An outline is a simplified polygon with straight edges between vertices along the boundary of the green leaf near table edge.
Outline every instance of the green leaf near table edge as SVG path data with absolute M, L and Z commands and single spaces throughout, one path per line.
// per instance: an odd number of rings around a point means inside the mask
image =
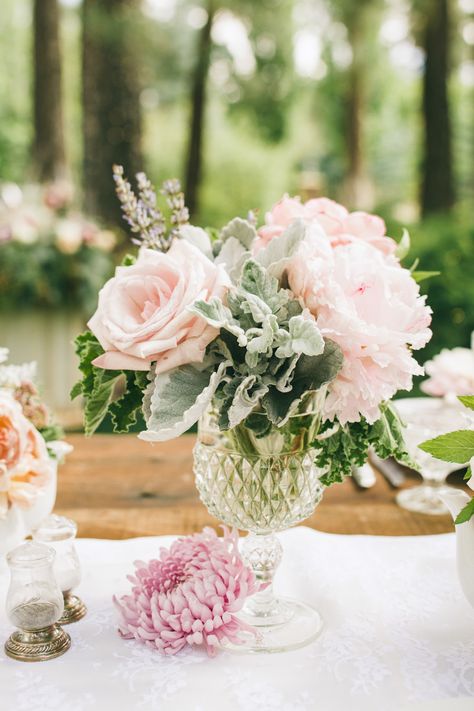
M 432 439 L 426 441 L 419 445 L 420 449 L 443 461 L 467 465 L 474 458 L 474 429 L 469 430 L 465 429 L 441 435 Z M 460 512 L 455 521 L 456 524 L 464 523 L 474 516 L 474 497 Z M 474 396 L 458 396 L 459 401 L 468 408 L 474 411 Z M 469 467 L 464 480 L 469 480 L 472 475 L 471 467 Z

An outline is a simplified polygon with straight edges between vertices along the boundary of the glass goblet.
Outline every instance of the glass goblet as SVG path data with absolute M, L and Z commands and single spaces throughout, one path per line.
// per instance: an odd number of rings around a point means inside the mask
M 438 494 L 454 489 L 446 484 L 446 479 L 449 474 L 460 468 L 459 464 L 441 461 L 420 449 L 419 445 L 427 440 L 457 429 L 464 429 L 472 426 L 473 420 L 462 406 L 446 402 L 443 398 L 422 397 L 396 400 L 394 404 L 400 417 L 406 426 L 404 436 L 409 454 L 418 466 L 423 480 L 422 484 L 399 492 L 395 500 L 401 507 L 411 511 L 435 515 L 442 515 L 450 513 Z

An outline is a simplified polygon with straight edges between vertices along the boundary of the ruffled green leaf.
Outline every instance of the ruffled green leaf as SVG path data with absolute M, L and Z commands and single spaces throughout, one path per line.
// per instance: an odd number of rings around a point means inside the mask
M 418 469 L 417 465 L 410 457 L 406 449 L 403 435 L 404 427 L 397 412 L 390 403 L 384 403 L 380 408 L 380 419 L 371 425 L 370 438 L 374 449 L 376 453 L 380 458 L 385 459 L 389 457 L 393 457 L 399 462 L 414 469 Z
M 75 340 L 75 351 L 79 358 L 79 369 L 82 374 L 82 379 L 75 384 L 70 393 L 71 399 L 73 399 L 81 394 L 86 395 L 93 390 L 95 373 L 97 369 L 92 365 L 92 361 L 105 352 L 96 337 L 88 330 L 77 336 Z
M 85 433 L 87 437 L 93 434 L 104 419 L 113 400 L 121 395 L 120 389 L 125 388 L 125 376 L 123 372 L 119 371 L 104 370 L 96 368 L 95 371 L 94 386 L 87 398 L 84 411 L 85 427 Z

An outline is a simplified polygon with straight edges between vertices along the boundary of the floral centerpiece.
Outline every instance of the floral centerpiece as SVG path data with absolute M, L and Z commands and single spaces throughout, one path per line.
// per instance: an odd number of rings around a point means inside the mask
M 0 551 L 6 551 L 12 548 L 40 522 L 53 508 L 56 492 L 57 463 L 71 450 L 71 446 L 62 441 L 63 432 L 40 397 L 34 382 L 35 376 L 35 363 L 19 365 L 6 364 L 8 350 L 0 347 Z
M 210 511 L 228 523 L 262 535 L 246 538 L 246 555 L 264 589 L 256 595 L 247 616 L 260 628 L 260 649 L 283 649 L 299 645 L 319 632 L 320 620 L 301 603 L 296 609 L 271 597 L 271 580 L 282 553 L 272 533 L 307 517 L 322 497 L 323 488 L 350 474 L 352 465 L 362 465 L 370 445 L 381 456 L 407 461 L 400 422 L 389 401 L 399 389 L 410 390 L 413 376 L 424 372 L 412 354 L 430 339 L 430 313 L 413 273 L 399 261 L 409 242 L 406 233 L 398 246 L 387 234 L 382 219 L 361 212 L 351 213 L 328 198 L 303 202 L 286 196 L 266 215 L 265 224 L 258 230 L 252 213 L 248 219 L 235 218 L 217 233 L 190 225 L 178 181 L 167 181 L 162 188 L 172 215 L 169 230 L 155 193 L 145 174 L 139 174 L 137 196 L 119 168 L 115 168 L 116 189 L 140 252 L 127 258 L 100 292 L 98 308 L 88 324 L 90 330 L 78 337 L 77 348 L 83 378 L 71 394 L 85 398 L 85 428 L 90 435 L 109 412 L 116 431 L 127 431 L 141 409 L 147 427 L 138 437 L 151 442 L 175 438 L 200 421 L 194 461 L 199 492 Z M 295 623 L 285 639 L 276 639 L 276 627 L 292 619 Z M 273 624 L 270 643 L 264 636 Z
M 43 187 L 32 185 L 21 188 L 14 184 L 5 184 L 0 189 L 0 306 L 6 310 L 17 310 L 19 305 L 23 308 L 65 306 L 81 307 L 88 312 L 95 306 L 97 290 L 112 271 L 113 265 L 111 254 L 116 242 L 114 235 L 111 231 L 100 229 L 97 224 L 83 215 L 74 208 L 72 187 L 69 183 L 59 182 Z

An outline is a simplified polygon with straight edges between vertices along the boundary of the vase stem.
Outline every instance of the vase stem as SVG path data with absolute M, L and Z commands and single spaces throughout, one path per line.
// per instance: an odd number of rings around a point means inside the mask
M 260 591 L 249 598 L 246 605 L 246 613 L 261 619 L 271 617 L 278 614 L 278 602 L 274 595 L 273 588 L 273 581 L 276 570 L 281 560 L 283 551 L 281 544 L 274 533 L 250 533 L 244 538 L 242 549 L 243 557 L 253 570 L 256 578 L 261 587 Z

